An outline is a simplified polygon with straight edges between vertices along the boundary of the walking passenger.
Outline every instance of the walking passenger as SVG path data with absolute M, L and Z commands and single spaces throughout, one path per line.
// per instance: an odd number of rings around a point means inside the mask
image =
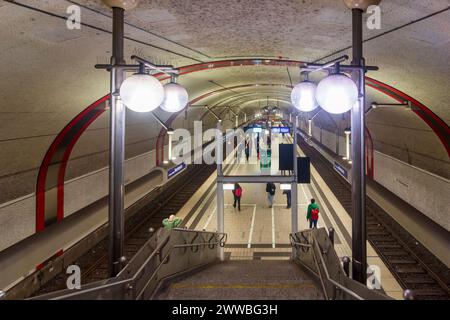
M 275 193 L 276 187 L 274 183 L 270 182 L 266 184 L 266 190 L 268 198 L 269 204 L 269 208 L 272 208 L 273 206 L 273 200 Z
M 257 142 L 256 147 L 257 155 L 257 159 L 260 160 L 260 137 L 258 132 L 257 137 Z
M 317 229 L 317 224 L 319 216 L 319 206 L 315 203 L 315 199 L 311 199 L 311 203 L 308 205 L 307 214 L 307 219 L 309 222 L 309 228 L 312 229 L 312 228 Z
M 238 210 L 241 211 L 241 204 L 242 190 L 241 186 L 237 183 L 235 183 L 234 190 L 232 191 L 234 196 L 234 202 L 233 207 L 236 208 L 236 203 L 238 206 Z
M 167 229 L 173 229 L 178 227 L 181 225 L 182 219 L 177 217 L 174 215 L 170 215 L 169 218 L 164 219 L 162 223 L 164 228 Z
M 249 145 L 250 144 L 246 143 L 245 148 L 245 153 L 246 161 L 247 163 L 249 162 L 250 150 Z

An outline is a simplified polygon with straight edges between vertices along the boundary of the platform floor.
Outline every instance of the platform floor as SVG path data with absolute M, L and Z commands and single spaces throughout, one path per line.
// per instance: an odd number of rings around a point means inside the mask
M 225 231 L 228 235 L 225 251 L 231 260 L 289 260 L 291 252 L 289 237 L 291 230 L 291 210 L 286 208 L 286 197 L 279 188 L 278 183 L 273 205 L 270 209 L 264 184 L 248 184 L 242 183 L 243 195 L 241 201 L 241 211 L 233 207 L 233 196 L 231 191 L 225 191 Z M 321 209 L 318 227 L 333 227 L 335 231 L 335 248 L 339 257 L 351 256 L 351 218 L 311 164 L 311 174 L 316 182 L 309 184 L 300 184 L 298 190 L 298 211 L 299 231 L 310 228 L 306 219 L 306 210 L 311 198 L 315 198 Z M 176 214 L 184 219 L 187 228 L 212 231 L 217 230 L 216 207 L 216 192 L 215 183 L 216 173 L 214 173 L 183 208 Z M 369 265 L 375 265 L 379 267 L 381 272 L 381 284 L 384 291 L 392 297 L 398 299 L 402 299 L 402 289 L 393 276 L 370 245 L 367 243 Z M 239 163 L 224 165 L 224 174 L 229 175 L 252 175 L 269 174 L 261 171 L 260 166 L 256 158 L 256 151 L 253 147 L 250 159 L 250 164 L 245 164 L 245 160 L 242 156 Z M 279 174 L 278 167 L 278 144 L 282 142 L 289 143 L 293 140 L 287 134 L 284 138 L 279 135 L 272 139 L 272 164 L 270 171 L 272 175 Z M 236 156 L 230 155 L 227 160 L 234 160 Z M 298 148 L 299 153 L 303 155 L 302 150 Z

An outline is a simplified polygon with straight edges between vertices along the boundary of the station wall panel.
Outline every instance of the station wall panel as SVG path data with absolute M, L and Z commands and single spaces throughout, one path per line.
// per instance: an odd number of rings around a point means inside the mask
M 374 155 L 374 179 L 386 188 L 414 207 L 449 231 L 450 231 L 450 199 L 448 195 L 450 194 L 450 180 L 444 178 L 408 164 L 399 160 L 379 152 L 375 150 Z

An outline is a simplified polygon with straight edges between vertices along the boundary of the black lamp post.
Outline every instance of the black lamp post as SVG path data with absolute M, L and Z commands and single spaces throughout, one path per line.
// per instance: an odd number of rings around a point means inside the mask
M 359 96 L 358 103 L 354 105 L 351 111 L 351 131 L 352 151 L 351 155 L 352 163 L 352 274 L 354 279 L 362 283 L 366 283 L 367 271 L 366 224 L 366 211 L 365 199 L 366 195 L 365 166 L 365 140 L 364 138 L 365 130 L 365 61 L 363 55 L 363 14 L 369 6 L 379 4 L 382 0 L 343 0 L 348 8 L 352 10 L 352 24 L 353 56 L 352 65 L 360 68 L 353 73 L 352 77 L 359 89 Z

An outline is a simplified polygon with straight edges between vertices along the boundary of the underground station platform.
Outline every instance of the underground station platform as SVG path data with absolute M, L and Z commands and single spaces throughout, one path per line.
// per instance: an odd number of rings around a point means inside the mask
M 311 301 L 348 300 L 377 300 L 380 307 L 422 300 L 444 303 L 450 299 L 450 146 L 449 112 L 450 6 L 448 0 L 417 2 L 368 0 L 322 1 L 219 1 L 59 0 L 49 1 L 0 1 L 2 64 L 0 211 L 0 309 L 15 300 L 38 304 L 46 300 L 115 300 L 145 300 L 169 318 L 257 315 L 277 317 Z

